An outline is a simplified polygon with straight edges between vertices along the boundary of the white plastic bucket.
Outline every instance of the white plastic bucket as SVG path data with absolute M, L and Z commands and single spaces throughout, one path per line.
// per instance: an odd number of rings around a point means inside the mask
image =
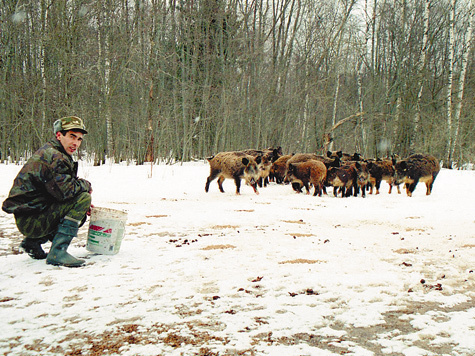
M 125 226 L 127 218 L 127 212 L 108 208 L 98 207 L 93 207 L 91 210 L 90 222 L 89 226 L 86 249 L 91 252 L 100 254 L 113 255 L 119 252 L 121 243 L 125 232 Z

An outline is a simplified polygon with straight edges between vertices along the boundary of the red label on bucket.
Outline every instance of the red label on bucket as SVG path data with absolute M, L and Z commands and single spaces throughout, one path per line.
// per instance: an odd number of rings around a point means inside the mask
M 90 225 L 89 229 L 90 228 L 92 230 L 96 231 L 100 231 L 104 228 L 96 225 Z
M 90 225 L 89 229 L 91 229 L 91 230 L 100 232 L 100 231 L 104 232 L 102 233 L 110 234 L 112 233 L 112 229 L 110 228 L 106 230 L 103 229 L 105 229 L 105 227 L 103 227 L 95 225 Z M 101 230 L 104 230 L 105 231 L 103 231 Z

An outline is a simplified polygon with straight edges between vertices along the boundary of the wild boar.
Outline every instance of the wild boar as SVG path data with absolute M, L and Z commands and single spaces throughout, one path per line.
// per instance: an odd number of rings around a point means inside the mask
M 257 157 L 261 157 L 261 161 L 259 164 L 259 176 L 258 183 L 259 187 L 267 186 L 269 182 L 269 177 L 271 168 L 273 163 L 282 155 L 282 151 L 281 147 L 275 149 L 271 148 L 263 150 L 248 149 L 240 152 L 247 154 L 257 159 Z
M 332 158 L 319 155 L 311 153 L 297 153 L 292 156 L 287 162 L 287 168 L 290 163 L 306 162 L 305 161 L 313 159 L 313 160 L 317 160 L 322 162 L 325 164 L 327 168 L 332 167 L 336 167 L 340 166 L 341 162 L 339 157 L 332 157 Z
M 261 150 L 251 149 L 244 150 L 240 152 L 242 152 L 248 154 L 254 157 L 260 156 L 262 157 L 266 156 L 271 163 L 272 163 L 276 161 L 277 159 L 283 155 L 281 146 L 277 148 L 269 148 Z
M 323 162 L 327 168 L 332 167 L 340 167 L 340 161 L 339 157 L 331 158 L 311 153 L 299 153 L 292 156 L 287 162 L 287 171 L 289 165 L 294 163 L 305 162 L 309 160 L 317 160 Z M 301 191 L 301 185 L 296 181 L 292 183 L 293 189 L 297 191 Z M 288 179 L 284 179 L 284 183 L 289 183 Z M 323 191 L 326 195 L 326 189 L 324 185 Z
M 355 152 L 353 155 L 348 154 L 341 151 L 327 151 L 326 155 L 327 155 L 328 158 L 333 158 L 337 157 L 342 161 L 359 161 L 363 160 L 361 154 Z
M 323 162 L 316 160 L 308 160 L 308 161 L 296 163 L 290 163 L 287 170 L 286 179 L 287 180 L 293 183 L 298 182 L 300 187 L 302 185 L 306 188 L 307 194 L 310 194 L 310 189 L 309 184 L 312 184 L 314 187 L 314 196 L 321 196 L 325 181 L 327 172 L 327 168 Z
M 273 162 L 272 166 L 270 170 L 269 178 L 271 181 L 275 181 L 278 184 L 283 184 L 287 169 L 287 163 L 289 159 L 294 155 L 290 154 L 288 155 L 284 155 L 280 157 L 274 162 Z
M 259 178 L 259 172 L 258 165 L 261 159 L 258 156 L 255 160 L 252 156 L 239 152 L 221 152 L 212 157 L 208 158 L 210 166 L 210 174 L 206 181 L 205 190 L 208 193 L 210 183 L 218 177 L 218 182 L 219 190 L 224 194 L 224 190 L 222 184 L 225 178 L 234 179 L 236 187 L 236 194 L 240 194 L 241 179 L 244 179 L 247 184 L 251 185 L 255 193 L 259 195 L 257 188 L 257 182 Z
M 354 195 L 357 196 L 358 193 L 361 189 L 362 197 L 365 197 L 366 187 L 369 181 L 369 176 L 368 163 L 364 161 L 356 161 L 351 164 L 355 166 L 357 174 L 356 175 L 356 184 L 353 185 L 356 190 Z
M 370 190 L 369 194 L 373 194 L 373 189 L 376 188 L 376 195 L 380 193 L 380 185 L 383 180 L 389 184 L 389 194 L 391 194 L 393 185 L 396 185 L 399 193 L 400 193 L 399 185 L 395 184 L 395 169 L 392 161 L 388 159 L 377 159 L 368 162 Z
M 338 189 L 340 192 L 342 197 L 346 197 L 351 196 L 352 193 L 356 193 L 356 189 L 357 171 L 355 165 L 347 165 L 343 166 L 337 167 L 332 167 L 328 168 L 327 173 L 327 177 L 325 183 L 328 186 L 333 186 L 333 191 L 335 196 L 339 195 L 338 194 Z
M 426 196 L 431 194 L 434 181 L 440 170 L 440 165 L 436 158 L 430 155 L 424 154 L 413 154 L 407 158 L 399 161 L 393 159 L 396 175 L 396 183 L 404 183 L 405 185 L 407 195 L 411 197 L 419 181 L 426 183 Z

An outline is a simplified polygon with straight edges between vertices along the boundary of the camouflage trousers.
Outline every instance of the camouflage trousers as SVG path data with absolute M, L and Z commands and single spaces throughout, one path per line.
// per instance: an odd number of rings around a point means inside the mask
M 69 218 L 80 222 L 80 226 L 82 226 L 86 220 L 87 216 L 86 214 L 91 205 L 91 194 L 84 192 L 74 198 L 60 203 L 55 203 L 42 212 L 35 214 L 19 215 L 15 215 L 16 224 L 19 230 L 25 237 L 29 238 L 40 239 L 46 237 L 55 236 L 58 226 L 66 216 Z

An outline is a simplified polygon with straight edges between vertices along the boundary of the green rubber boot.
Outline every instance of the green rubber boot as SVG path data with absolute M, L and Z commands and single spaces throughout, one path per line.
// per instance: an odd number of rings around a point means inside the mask
M 68 248 L 73 238 L 77 236 L 79 226 L 78 222 L 65 218 L 60 224 L 52 242 L 52 245 L 48 254 L 46 261 L 47 264 L 55 265 L 59 265 L 69 267 L 78 267 L 82 266 L 85 262 L 84 260 L 75 258 L 67 252 L 67 248 Z

